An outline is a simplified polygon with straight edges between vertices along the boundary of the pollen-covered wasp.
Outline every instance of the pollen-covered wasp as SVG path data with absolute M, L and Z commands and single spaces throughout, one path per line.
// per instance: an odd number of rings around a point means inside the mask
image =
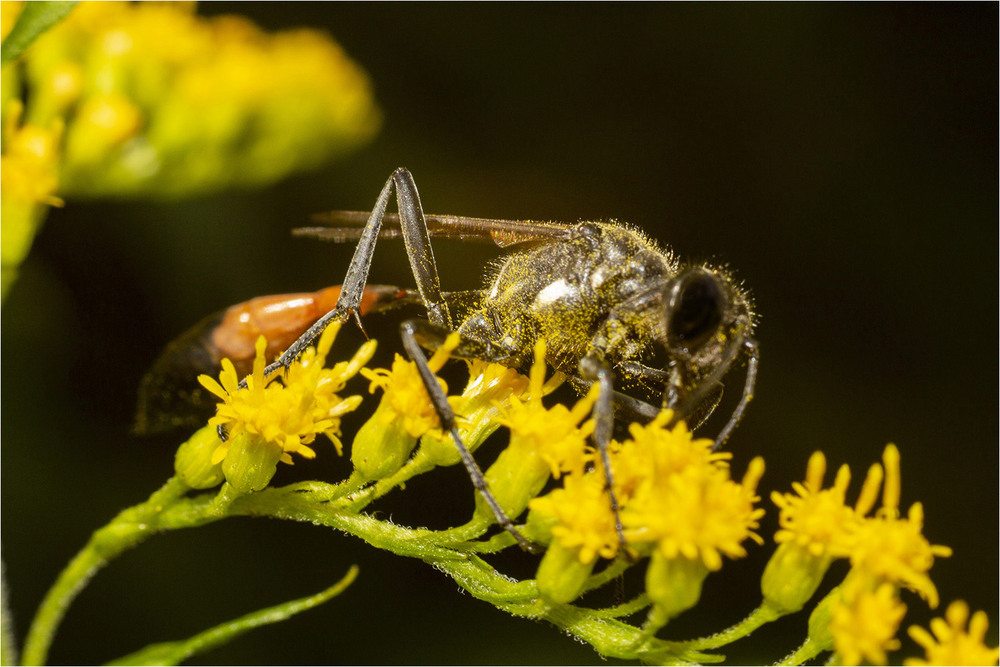
M 669 251 L 660 248 L 638 231 L 614 222 L 567 223 L 499 220 L 445 215 L 424 215 L 411 173 L 400 167 L 387 180 L 371 212 L 336 211 L 324 217 L 329 226 L 297 230 L 298 234 L 339 242 L 357 241 L 357 246 L 335 304 L 323 315 L 317 302 L 308 304 L 308 318 L 318 318 L 264 371 L 270 374 L 295 360 L 330 323 L 390 306 L 398 300 L 421 303 L 428 318 L 405 320 L 401 326 L 402 345 L 416 364 L 445 431 L 449 432 L 474 485 L 502 525 L 524 548 L 531 548 L 490 493 L 481 471 L 460 438 L 452 409 L 429 367 L 423 348 L 434 350 L 455 330 L 461 339 L 452 356 L 500 363 L 524 371 L 529 367 L 535 342 L 541 338 L 547 342 L 546 362 L 582 391 L 599 382 L 601 390 L 594 408 L 594 443 L 602 461 L 619 537 L 623 541 L 608 452 L 616 412 L 631 419 L 649 420 L 662 409 L 674 410 L 674 420 L 686 419 L 692 428 L 703 422 L 720 402 L 723 378 L 742 356 L 748 361 L 741 397 L 715 440 L 716 448 L 729 437 L 752 397 L 758 366 L 758 348 L 753 336 L 755 318 L 747 293 L 720 268 L 682 263 Z M 508 252 L 489 271 L 484 289 L 442 293 L 429 237 L 492 242 Z M 417 291 L 366 285 L 377 239 L 403 237 Z M 394 189 L 398 214 L 385 213 Z M 202 325 L 201 338 L 211 327 Z

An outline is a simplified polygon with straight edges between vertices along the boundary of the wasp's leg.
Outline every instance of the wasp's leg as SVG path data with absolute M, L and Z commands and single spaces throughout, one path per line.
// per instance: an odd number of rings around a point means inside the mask
M 440 420 L 442 429 L 450 434 L 473 484 L 493 512 L 499 525 L 511 534 L 523 550 L 535 552 L 537 548 L 520 534 L 509 517 L 493 496 L 480 468 L 462 441 L 455 424 L 455 417 L 445 394 L 428 365 L 427 359 L 417 340 L 417 332 L 420 320 L 408 320 L 401 325 L 402 342 L 409 356 L 416 364 L 422 380 Z
M 620 546 L 627 552 L 627 546 L 624 536 L 618 501 L 614 489 L 613 473 L 608 452 L 613 426 L 612 400 L 614 393 L 614 379 L 612 371 L 598 350 L 591 350 L 580 362 L 580 371 L 583 378 L 599 384 L 600 391 L 593 409 L 595 424 L 593 436 L 605 474 L 606 485 L 615 519 L 615 526 Z
M 368 218 L 350 264 L 335 308 L 317 321 L 274 362 L 265 369 L 265 375 L 292 364 L 332 321 L 344 321 L 352 314 L 357 317 L 386 208 L 394 187 L 407 254 L 420 296 L 431 322 L 450 327 L 450 316 L 440 289 L 440 282 L 418 193 L 412 175 L 404 168 L 398 168 L 386 182 Z
M 343 322 L 352 315 L 361 327 L 359 311 L 386 208 L 395 186 L 397 205 L 407 253 L 421 299 L 431 321 L 442 326 L 451 326 L 450 316 L 440 290 L 440 283 L 418 194 L 412 175 L 404 168 L 397 168 L 384 185 L 368 218 L 349 266 L 336 306 L 318 320 L 264 370 L 265 377 L 287 367 L 309 347 L 333 321 Z M 226 440 L 225 430 L 221 425 L 218 429 L 220 439 Z M 244 377 L 239 386 L 244 388 L 248 385 Z
M 699 392 L 700 403 L 687 402 L 679 406 L 682 388 L 686 386 L 679 364 L 668 370 L 654 368 L 635 361 L 624 361 L 615 367 L 626 376 L 651 387 L 664 387 L 662 407 L 655 407 L 633 398 L 620 399 L 616 392 L 616 408 L 620 404 L 635 415 L 649 420 L 664 409 L 671 409 L 674 414 L 668 425 L 672 426 L 683 419 L 691 430 L 697 429 L 707 421 L 721 400 L 723 389 L 721 383 L 716 383 Z
M 759 360 L 759 348 L 755 341 L 749 339 L 743 342 L 743 349 L 747 352 L 748 358 L 746 374 L 743 391 L 740 400 L 723 429 L 717 437 L 713 446 L 713 450 L 718 449 L 728 438 L 741 419 L 747 406 L 752 399 L 756 382 Z
M 721 447 L 739 422 L 752 398 L 756 381 L 759 362 L 759 348 L 754 340 L 748 338 L 729 346 L 722 362 L 707 376 L 699 381 L 683 400 L 679 400 L 679 388 L 685 384 L 681 377 L 680 366 L 673 367 L 664 395 L 664 406 L 674 408 L 677 413 L 683 415 L 691 414 L 703 402 L 710 398 L 713 392 L 717 392 L 722 378 L 742 352 L 746 352 L 748 359 L 746 375 L 744 386 L 739 402 L 714 442 L 713 451 Z
M 457 347 L 451 353 L 452 357 L 467 359 L 476 359 L 490 363 L 503 363 L 508 362 L 515 356 L 515 352 L 495 342 L 485 341 L 467 335 L 464 331 L 460 331 L 461 337 Z M 411 334 L 417 343 L 424 349 L 435 350 L 441 347 L 449 335 L 455 332 L 450 329 L 436 325 L 426 320 L 416 319 L 407 322 Z

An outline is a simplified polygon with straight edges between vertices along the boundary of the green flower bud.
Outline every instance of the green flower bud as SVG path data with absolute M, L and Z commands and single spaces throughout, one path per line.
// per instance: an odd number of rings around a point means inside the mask
M 248 493 L 264 489 L 274 475 L 283 451 L 281 447 L 267 441 L 263 437 L 243 431 L 233 438 L 226 456 L 221 465 L 227 481 L 239 492 Z
M 808 624 L 808 639 L 823 650 L 832 650 L 834 641 L 830 628 L 834 608 L 841 598 L 841 587 L 839 586 L 830 591 L 817 605 L 810 616 Z
M 451 466 L 461 462 L 461 457 L 450 433 L 436 429 L 423 435 L 420 441 L 422 455 L 437 466 Z M 473 452 L 493 433 L 501 426 L 495 422 L 483 419 L 473 421 L 464 420 L 458 424 L 457 428 L 463 443 L 469 452 Z
M 551 473 L 551 468 L 540 456 L 524 447 L 518 447 L 511 444 L 500 455 L 485 473 L 485 478 L 494 497 L 509 516 L 514 519 L 523 512 L 529 501 L 540 493 Z M 493 513 L 480 494 L 476 494 L 476 518 L 494 519 Z
M 814 556 L 801 546 L 793 542 L 784 542 L 776 550 L 767 564 L 761 580 L 761 588 L 764 599 L 774 610 L 782 614 L 793 613 L 800 610 L 813 595 L 820 584 L 832 561 L 829 555 Z
M 570 603 L 579 596 L 597 561 L 594 559 L 587 563 L 580 562 L 580 547 L 565 547 L 556 539 L 546 551 L 539 565 L 536 575 L 537 586 L 541 595 L 547 600 L 554 603 Z
M 547 545 L 551 543 L 553 538 L 552 533 L 553 527 L 558 524 L 558 519 L 553 515 L 546 512 L 541 512 L 530 508 L 529 510 L 525 525 L 521 528 L 521 532 L 524 537 L 535 544 Z
M 205 426 L 199 430 L 188 440 L 179 447 L 175 455 L 175 472 L 187 486 L 193 489 L 205 489 L 215 487 L 224 480 L 221 463 L 212 464 L 211 460 L 214 452 L 221 444 L 214 426 Z
M 700 598 L 703 583 L 709 571 L 700 559 L 691 559 L 681 556 L 665 557 L 660 550 L 655 550 L 651 557 L 646 577 L 646 592 L 657 608 L 658 615 L 662 617 L 664 623 L 697 604 Z
M 352 447 L 351 460 L 358 473 L 366 480 L 376 480 L 385 478 L 395 473 L 405 464 L 417 443 L 417 439 L 408 433 L 404 427 L 403 421 L 392 408 L 382 401 L 370 419 L 359 429 Z
M 460 462 L 461 458 L 450 433 L 444 433 L 438 429 L 423 435 L 420 439 L 420 455 L 436 466 L 447 466 L 454 465 Z

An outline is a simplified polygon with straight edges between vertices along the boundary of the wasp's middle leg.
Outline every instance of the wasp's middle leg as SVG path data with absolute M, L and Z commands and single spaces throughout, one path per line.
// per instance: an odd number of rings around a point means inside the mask
M 582 378 L 598 383 L 600 387 L 599 395 L 594 405 L 593 411 L 595 426 L 593 437 L 600 456 L 605 475 L 605 480 L 615 521 L 615 527 L 620 547 L 628 553 L 622 525 L 619 505 L 615 491 L 613 473 L 608 452 L 614 424 L 614 415 L 612 405 L 614 394 L 614 374 L 598 349 L 593 349 L 579 362 Z
M 474 486 L 492 511 L 499 525 L 512 535 L 522 549 L 532 552 L 536 551 L 536 547 L 519 533 L 513 522 L 491 493 L 481 469 L 463 442 L 456 426 L 454 413 L 448 402 L 446 394 L 438 383 L 418 340 L 418 334 L 427 335 L 428 331 L 436 329 L 441 333 L 445 332 L 420 320 L 408 320 L 401 325 L 401 333 L 403 345 L 411 359 L 416 364 L 423 383 L 438 415 L 443 430 L 449 433 Z M 471 345 L 476 345 L 475 341 L 467 341 Z

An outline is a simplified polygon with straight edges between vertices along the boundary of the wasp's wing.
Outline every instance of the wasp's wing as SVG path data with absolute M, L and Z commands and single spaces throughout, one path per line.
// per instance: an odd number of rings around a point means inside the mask
M 471 241 L 489 242 L 503 248 L 539 241 L 565 239 L 575 225 L 571 223 L 559 222 L 525 221 L 505 220 L 446 215 L 429 214 L 424 216 L 429 236 L 437 238 L 447 238 Z M 322 227 L 300 228 L 293 230 L 293 234 L 337 242 L 358 240 L 371 214 L 361 211 L 334 211 L 311 216 L 314 221 L 325 223 Z M 383 218 L 380 238 L 394 238 L 402 235 L 398 215 L 386 213 Z

